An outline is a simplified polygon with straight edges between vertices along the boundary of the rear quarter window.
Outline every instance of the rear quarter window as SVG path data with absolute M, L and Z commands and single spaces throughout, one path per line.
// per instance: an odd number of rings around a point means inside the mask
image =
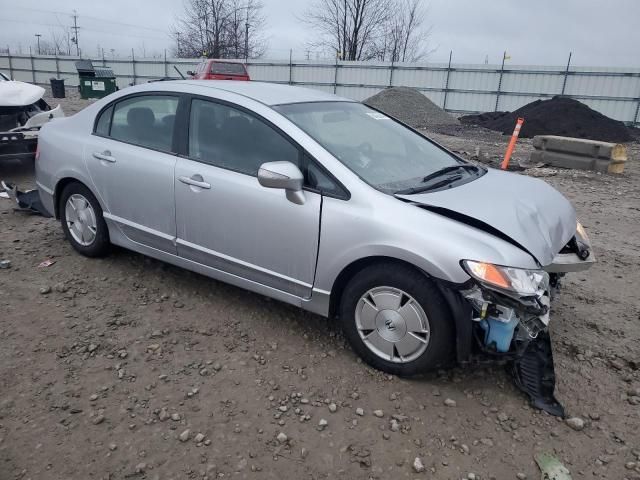
M 100 115 L 96 123 L 95 132 L 97 135 L 104 136 L 108 136 L 110 131 L 111 121 L 113 109 L 113 105 L 104 110 Z

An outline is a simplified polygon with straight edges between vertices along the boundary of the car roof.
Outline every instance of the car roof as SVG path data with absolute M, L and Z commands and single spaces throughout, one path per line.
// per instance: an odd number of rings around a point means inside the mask
M 210 80 L 185 80 L 174 82 L 177 84 L 222 90 L 244 96 L 270 106 L 285 104 L 298 103 L 337 101 L 354 102 L 351 100 L 318 90 L 294 86 L 256 81 Z M 173 82 L 164 82 L 166 87 Z

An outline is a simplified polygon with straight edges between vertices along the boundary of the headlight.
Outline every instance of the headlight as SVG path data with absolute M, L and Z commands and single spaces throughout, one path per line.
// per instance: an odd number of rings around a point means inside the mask
M 532 270 L 501 266 L 488 263 L 469 260 L 463 260 L 461 263 L 466 272 L 475 279 L 485 286 L 509 292 L 513 292 L 523 296 L 528 296 L 541 295 L 549 288 L 549 276 L 545 271 L 539 270 Z

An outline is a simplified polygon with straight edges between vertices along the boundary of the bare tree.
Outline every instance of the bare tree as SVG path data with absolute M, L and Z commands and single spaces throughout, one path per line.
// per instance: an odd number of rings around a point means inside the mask
M 427 42 L 430 32 L 429 28 L 424 28 L 426 9 L 423 4 L 423 0 L 315 0 L 301 19 L 318 32 L 320 39 L 311 42 L 311 46 L 334 50 L 339 58 L 346 60 L 366 60 L 374 58 L 393 61 L 417 61 L 428 54 Z
M 262 12 L 263 6 L 259 0 L 185 0 L 185 13 L 177 21 L 173 34 L 176 44 L 174 52 L 177 57 L 190 57 L 207 56 L 213 58 L 253 58 L 261 56 L 266 49 L 266 41 L 263 37 L 265 19 Z

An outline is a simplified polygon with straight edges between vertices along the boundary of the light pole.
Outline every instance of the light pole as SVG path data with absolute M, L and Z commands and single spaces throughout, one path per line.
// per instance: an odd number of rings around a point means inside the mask
M 35 35 L 37 38 L 37 50 L 39 56 L 40 54 L 40 40 L 41 34 L 35 34 Z

